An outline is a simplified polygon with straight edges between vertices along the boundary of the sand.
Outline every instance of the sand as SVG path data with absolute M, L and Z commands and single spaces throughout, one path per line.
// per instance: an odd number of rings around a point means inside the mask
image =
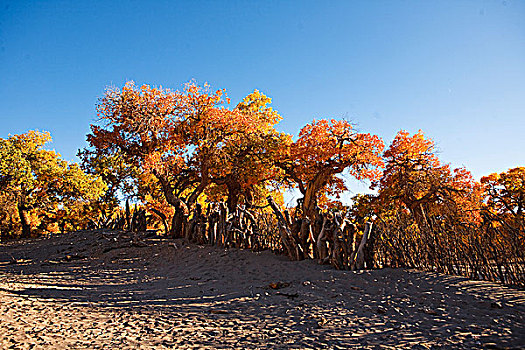
M 291 262 L 285 257 L 266 252 L 254 253 L 247 251 L 189 244 L 181 240 L 166 240 L 139 234 L 94 231 L 73 233 L 45 239 L 0 244 L 0 349 L 7 349 L 140 349 L 163 348 L 248 349 L 426 349 L 525 348 L 525 292 L 491 283 L 405 269 L 388 269 L 358 272 L 338 271 L 311 261 Z

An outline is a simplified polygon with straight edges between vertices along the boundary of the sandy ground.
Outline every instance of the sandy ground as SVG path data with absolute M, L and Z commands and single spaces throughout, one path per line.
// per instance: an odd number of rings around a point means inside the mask
M 161 240 L 140 235 L 111 232 L 80 232 L 51 238 L 0 245 L 0 349 L 150 348 L 265 349 L 343 349 L 354 348 L 377 349 L 428 349 L 525 348 L 525 292 L 485 282 L 470 281 L 462 278 L 398 269 L 356 272 L 338 271 L 311 261 L 291 262 L 284 257 L 265 252 L 259 253 L 188 244 L 181 240 Z

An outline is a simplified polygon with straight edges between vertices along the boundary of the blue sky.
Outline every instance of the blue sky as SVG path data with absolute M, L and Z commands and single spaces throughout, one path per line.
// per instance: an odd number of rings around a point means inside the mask
M 226 88 L 234 104 L 256 88 L 273 98 L 273 105 L 284 118 L 277 129 L 294 134 L 314 117 L 346 118 L 358 124 L 359 131 L 377 133 L 388 144 L 400 128 L 415 132 L 420 128 L 438 144 L 441 159 L 455 166 L 466 166 L 478 178 L 489 173 L 525 165 L 525 1 L 153 1 L 0 1 L 0 138 L 34 129 L 50 131 L 55 141 L 50 145 L 68 160 L 75 160 L 76 150 L 85 146 L 85 135 L 96 118 L 94 106 L 107 85 L 121 86 L 128 80 L 178 89 L 187 81 L 208 82 L 215 88 Z

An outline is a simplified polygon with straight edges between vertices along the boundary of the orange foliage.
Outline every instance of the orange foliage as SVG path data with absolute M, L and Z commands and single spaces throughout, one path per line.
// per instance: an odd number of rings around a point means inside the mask
M 484 188 L 485 202 L 490 211 L 494 214 L 499 216 L 504 219 L 513 221 L 523 228 L 524 224 L 525 196 L 525 167 L 517 167 L 501 173 L 494 173 L 484 177 L 480 180 Z
M 303 213 L 313 219 L 313 210 L 319 197 L 326 193 L 337 194 L 347 189 L 343 180 L 337 176 L 345 171 L 358 179 L 366 179 L 375 180 L 379 178 L 383 164 L 381 156 L 384 146 L 383 142 L 378 136 L 365 133 L 359 133 L 355 132 L 351 123 L 344 120 L 315 120 L 301 129 L 297 141 L 291 142 L 287 148 L 283 150 L 279 164 L 285 172 L 288 179 L 295 183 L 304 196 Z
M 441 216 L 447 214 L 462 215 L 464 220 L 479 220 L 479 212 L 481 196 L 481 189 L 479 183 L 475 182 L 469 171 L 463 168 L 451 170 L 448 164 L 441 164 L 436 154 L 434 142 L 430 139 L 426 139 L 421 130 L 412 136 L 407 131 L 400 131 L 394 139 L 391 145 L 385 152 L 386 168 L 379 182 L 380 199 L 385 203 L 393 202 L 407 207 L 420 223 L 430 216 Z
M 121 89 L 109 89 L 97 106 L 100 124 L 91 126 L 92 133 L 88 137 L 88 141 L 98 152 L 111 154 L 120 153 L 127 163 L 145 171 L 146 175 L 137 177 L 138 181 L 139 197 L 148 202 L 155 201 L 150 194 L 158 187 L 165 196 L 154 207 L 170 215 L 163 201 L 183 212 L 196 203 L 197 199 L 215 183 L 214 190 L 225 190 L 225 195 L 234 208 L 241 195 L 250 200 L 257 188 L 274 177 L 273 156 L 286 136 L 275 131 L 273 125 L 282 118 L 267 105 L 272 101 L 256 90 L 246 98 L 232 111 L 223 105 L 229 102 L 223 89 L 211 92 L 208 86 L 200 87 L 192 83 L 187 84 L 182 92 L 146 86 L 137 87 L 130 81 Z M 157 180 L 152 183 L 151 175 Z

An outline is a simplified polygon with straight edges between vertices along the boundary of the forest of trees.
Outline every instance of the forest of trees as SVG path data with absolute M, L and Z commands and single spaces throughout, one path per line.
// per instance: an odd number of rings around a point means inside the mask
M 210 87 L 188 83 L 181 92 L 130 83 L 121 88 L 108 89 L 96 105 L 98 118 L 87 137 L 89 147 L 79 151 L 80 165 L 64 162 L 57 153 L 42 148 L 50 139 L 50 134 L 34 131 L 0 140 L 0 239 L 38 236 L 81 229 L 105 228 L 135 230 L 153 230 L 170 237 L 183 237 L 196 242 L 257 250 L 268 249 L 288 255 L 293 260 L 312 258 L 340 269 L 395 267 L 412 267 L 525 286 L 525 166 L 483 177 L 478 183 L 466 168 L 453 169 L 439 160 L 433 141 L 420 131 L 414 135 L 401 130 L 387 148 L 379 136 L 356 131 L 346 120 L 315 120 L 303 127 L 296 138 L 274 129 L 282 117 L 270 106 L 271 99 L 256 90 L 232 108 L 224 90 L 211 91 Z M 355 196 L 349 205 L 338 200 L 346 188 L 343 176 L 370 181 L 377 194 Z M 297 189 L 302 195 L 293 208 L 284 207 L 283 193 L 289 189 Z M 129 199 L 137 205 L 122 205 L 123 199 Z

